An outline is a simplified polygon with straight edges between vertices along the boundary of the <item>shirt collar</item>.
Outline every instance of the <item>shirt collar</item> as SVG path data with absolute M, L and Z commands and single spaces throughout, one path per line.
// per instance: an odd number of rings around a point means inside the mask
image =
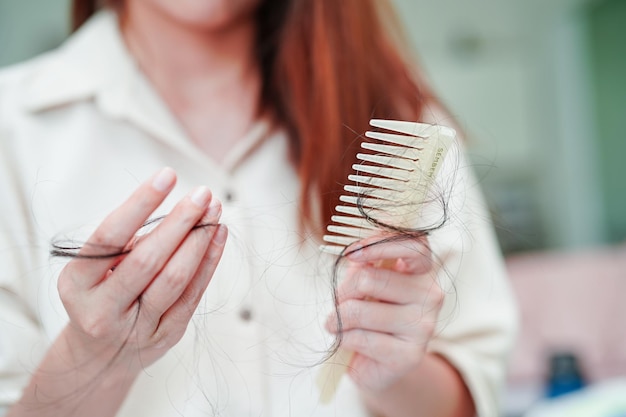
M 124 47 L 115 14 L 109 11 L 101 11 L 87 22 L 41 65 L 37 66 L 27 81 L 24 98 L 24 104 L 27 110 L 34 112 L 43 111 L 77 101 L 95 98 L 102 93 L 107 94 L 121 89 L 115 87 L 124 84 L 132 74 L 134 63 Z
M 127 49 L 120 32 L 116 14 L 108 9 L 99 12 L 88 21 L 57 51 L 33 72 L 27 82 L 23 102 L 25 109 L 30 112 L 41 112 L 81 101 L 92 100 L 104 114 L 112 118 L 126 120 L 155 138 L 183 152 L 193 158 L 207 162 L 208 158 L 190 141 L 167 107 L 141 72 Z M 219 167 L 228 172 L 235 169 L 271 131 L 271 124 L 267 117 L 255 124 Z

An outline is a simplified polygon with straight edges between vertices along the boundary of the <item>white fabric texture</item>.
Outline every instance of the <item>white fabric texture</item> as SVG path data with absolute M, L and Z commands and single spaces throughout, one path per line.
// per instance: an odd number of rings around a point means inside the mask
M 163 166 L 171 166 L 178 172 L 178 186 L 157 214 L 164 214 L 195 185 L 206 184 L 224 204 L 222 220 L 231 231 L 224 257 L 183 339 L 164 357 L 141 374 L 119 412 L 119 417 L 230 416 L 367 416 L 354 383 L 345 377 L 333 403 L 321 406 L 314 381 L 319 368 L 315 365 L 326 353 L 333 340 L 322 327 L 332 308 L 330 277 L 332 258 L 319 252 L 317 240 L 298 231 L 299 180 L 288 158 L 287 136 L 261 119 L 222 164 L 217 164 L 194 147 L 134 63 L 123 44 L 114 14 L 101 11 L 57 51 L 0 72 L 0 293 L 0 407 L 14 403 L 48 347 L 68 320 L 56 290 L 56 277 L 66 261 L 48 256 L 50 242 L 58 236 L 81 240 L 142 181 Z M 479 190 L 460 155 L 443 168 L 441 177 L 455 180 L 443 184 L 448 190 L 451 220 L 431 237 L 432 247 L 443 263 L 439 278 L 448 291 L 437 333 L 429 348 L 454 363 L 470 388 L 481 417 L 497 416 L 497 393 L 504 376 L 504 365 L 515 331 L 516 316 L 503 265 Z

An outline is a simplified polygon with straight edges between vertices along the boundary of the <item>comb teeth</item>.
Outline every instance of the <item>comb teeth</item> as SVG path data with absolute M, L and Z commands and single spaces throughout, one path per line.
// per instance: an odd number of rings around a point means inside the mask
M 361 175 L 349 175 L 348 179 L 358 184 L 362 184 L 369 187 L 383 188 L 389 190 L 401 192 L 406 188 L 406 181 L 399 181 L 391 179 L 387 179 L 378 177 L 372 177 Z
M 361 208 L 357 206 L 350 206 L 338 205 L 335 209 L 338 213 L 347 214 L 355 216 L 367 216 L 376 217 L 375 212 L 381 211 L 377 209 L 371 209 Z
M 324 241 L 346 247 L 358 241 L 360 239 L 357 237 L 353 237 L 334 235 L 325 235 L 324 237 Z
M 365 208 L 380 208 L 381 200 L 373 198 L 369 198 L 362 196 L 354 196 L 342 195 L 340 197 L 340 201 L 346 203 Z
M 424 139 L 420 137 L 401 135 L 385 133 L 369 131 L 364 135 L 370 138 L 398 145 L 408 148 L 416 148 L 420 149 L 424 147 Z
M 356 158 L 362 162 L 353 166 L 354 174 L 348 175 L 348 180 L 353 183 L 343 186 L 347 194 L 340 196 L 340 201 L 346 204 L 335 207 L 336 212 L 342 214 L 333 216 L 330 220 L 334 223 L 328 226 L 328 234 L 324 236 L 324 241 L 330 243 L 320 248 L 325 252 L 337 255 L 341 254 L 345 248 L 361 239 L 373 236 L 380 233 L 380 227 L 375 224 L 377 221 L 399 227 L 409 227 L 414 224 L 419 214 L 419 206 L 424 200 L 449 147 L 454 139 L 455 133 L 453 129 L 441 126 L 399 121 L 373 119 L 369 123 L 375 127 L 393 131 L 398 133 L 375 132 L 367 131 L 366 137 L 380 142 L 363 142 L 360 147 L 372 153 L 358 153 Z
M 418 160 L 421 152 L 421 150 L 416 148 L 411 148 L 399 146 L 387 145 L 371 143 L 367 142 L 363 142 L 361 145 L 362 148 L 376 152 L 389 155 L 396 157 L 408 159 L 413 160 Z
M 401 133 L 411 136 L 420 137 L 429 137 L 437 134 L 453 138 L 457 135 L 454 129 L 440 125 L 427 124 L 402 121 L 379 119 L 373 119 L 369 121 L 371 126 Z
M 351 167 L 357 172 L 363 172 L 401 181 L 408 181 L 410 177 L 410 171 L 400 169 L 390 168 L 360 164 L 355 164 Z
M 336 215 L 331 217 L 331 220 L 336 223 L 342 225 L 351 226 L 359 228 L 375 230 L 375 226 L 370 223 L 367 219 L 360 217 L 342 216 Z
M 373 205 L 374 203 L 373 199 L 388 200 L 392 199 L 396 192 L 388 190 L 377 188 L 368 187 L 360 186 L 347 185 L 343 187 L 345 191 L 355 194 L 359 198 L 363 197 L 369 198 Z
M 370 229 L 364 229 L 353 227 L 341 226 L 333 225 L 329 225 L 328 231 L 353 237 L 363 238 L 367 237 L 372 236 L 377 232 Z
M 392 157 L 387 155 L 370 154 L 358 153 L 356 158 L 363 161 L 399 169 L 406 171 L 413 171 L 415 168 L 413 161 L 405 159 Z

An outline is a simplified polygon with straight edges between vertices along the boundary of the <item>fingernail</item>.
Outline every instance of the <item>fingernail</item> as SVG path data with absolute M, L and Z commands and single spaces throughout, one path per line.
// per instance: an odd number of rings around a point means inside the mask
M 205 208 L 208 204 L 210 200 L 211 194 L 209 189 L 205 186 L 202 186 L 195 189 L 191 196 L 191 201 L 197 206 Z
M 164 192 L 168 190 L 173 184 L 175 180 L 176 176 L 175 171 L 171 168 L 165 167 L 155 176 L 152 182 L 152 187 L 156 190 L 160 192 Z
M 395 261 L 394 269 L 398 272 L 407 272 L 410 270 L 409 265 L 404 259 L 400 258 Z
M 222 224 L 220 224 L 219 226 L 218 224 L 218 229 L 215 234 L 214 239 L 215 243 L 220 244 L 224 243 L 226 241 L 228 234 L 228 230 L 226 226 Z
M 221 202 L 215 198 L 213 198 L 209 207 L 207 211 L 208 218 L 209 217 L 217 217 L 220 215 L 222 208 Z

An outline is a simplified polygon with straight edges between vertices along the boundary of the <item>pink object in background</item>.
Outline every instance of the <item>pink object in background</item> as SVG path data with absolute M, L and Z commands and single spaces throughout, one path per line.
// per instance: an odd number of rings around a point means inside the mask
M 564 253 L 545 253 L 516 256 L 508 259 L 507 263 L 512 283 L 521 311 L 521 332 L 511 359 L 509 378 L 510 384 L 543 384 L 547 375 L 548 359 L 551 353 L 565 351 L 576 354 L 584 376 L 591 382 L 626 375 L 626 244 L 612 248 L 603 248 L 587 251 Z

